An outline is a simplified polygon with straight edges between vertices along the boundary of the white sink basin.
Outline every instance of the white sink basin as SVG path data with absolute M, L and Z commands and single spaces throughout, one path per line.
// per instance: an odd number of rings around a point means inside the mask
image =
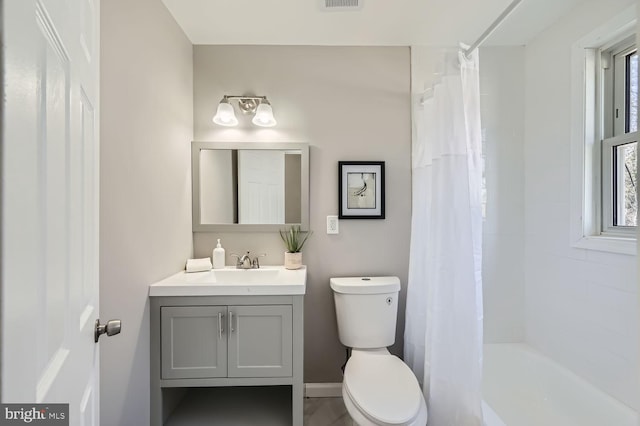
M 213 271 L 216 281 L 221 283 L 238 284 L 260 284 L 275 283 L 280 271 L 276 269 L 268 269 L 264 268 L 262 269 L 251 269 L 247 270 L 237 269 L 231 269 L 215 270 Z
M 180 272 L 150 286 L 150 296 L 206 296 L 229 295 L 293 295 L 304 294 L 306 289 L 306 266 L 296 270 L 288 270 L 281 266 L 265 266 L 258 269 L 243 270 L 230 267 L 224 269 L 193 273 Z

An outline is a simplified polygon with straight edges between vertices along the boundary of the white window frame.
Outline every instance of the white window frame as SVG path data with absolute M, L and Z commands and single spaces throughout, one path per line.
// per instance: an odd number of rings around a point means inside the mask
M 614 148 L 630 143 L 637 142 L 637 132 L 632 132 L 602 140 L 602 219 L 601 234 L 635 239 L 637 230 L 637 226 L 630 226 L 614 225 L 614 213 L 615 204 L 614 199 L 620 196 L 620 194 L 615 194 L 614 188 L 619 188 L 624 185 L 624 182 L 613 182 L 613 178 L 615 174 L 613 168 L 613 152 Z M 624 163 L 618 160 L 617 167 L 623 167 Z M 619 209 L 620 210 L 615 212 L 618 215 L 625 213 Z
M 636 50 L 635 34 L 627 37 L 622 41 L 610 46 L 611 44 L 600 49 L 600 64 L 597 69 L 603 77 L 602 83 L 595 82 L 602 85 L 603 90 L 595 92 L 600 95 L 596 102 L 598 115 L 602 124 L 599 138 L 601 139 L 601 180 L 595 184 L 601 187 L 602 198 L 600 203 L 601 213 L 600 235 L 635 239 L 637 226 L 628 226 L 614 225 L 614 217 L 624 213 L 619 209 L 614 212 L 616 208 L 615 199 L 621 194 L 616 194 L 614 188 L 620 188 L 625 182 L 614 182 L 614 167 L 613 152 L 614 148 L 630 143 L 637 142 L 637 132 L 626 133 L 626 64 L 625 57 Z M 625 164 L 619 161 L 616 167 L 620 167 Z
M 571 165 L 570 234 L 572 247 L 577 248 L 633 255 L 637 253 L 636 235 L 606 232 L 603 228 L 602 202 L 604 198 L 601 191 L 602 173 L 601 142 L 604 136 L 602 109 L 603 98 L 601 74 L 598 70 L 602 67 L 600 53 L 601 49 L 611 47 L 636 32 L 636 9 L 633 5 L 626 8 L 608 22 L 595 29 L 572 46 L 571 127 Z M 607 40 L 612 41 L 606 47 L 602 44 Z

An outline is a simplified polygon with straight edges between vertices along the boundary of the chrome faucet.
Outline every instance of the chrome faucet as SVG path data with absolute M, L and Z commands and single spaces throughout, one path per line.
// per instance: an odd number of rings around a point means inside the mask
M 245 255 L 240 256 L 236 254 L 231 254 L 231 256 L 237 258 L 236 267 L 238 269 L 250 269 L 252 268 L 252 264 L 251 259 L 249 255 L 250 251 L 247 251 Z
M 249 250 L 244 255 L 240 256 L 236 254 L 230 254 L 237 259 L 236 264 L 236 269 L 256 269 L 260 268 L 259 257 L 266 256 L 266 254 L 261 254 L 257 256 L 253 259 L 251 259 Z
M 259 269 L 260 267 L 259 261 L 259 257 L 263 257 L 266 256 L 266 252 L 255 257 L 252 261 L 252 268 L 255 269 Z

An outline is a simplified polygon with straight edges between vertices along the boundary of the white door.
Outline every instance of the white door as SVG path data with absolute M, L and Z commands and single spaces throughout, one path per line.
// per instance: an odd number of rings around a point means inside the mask
M 284 152 L 277 150 L 238 150 L 238 222 L 244 224 L 284 224 L 285 214 L 285 171 Z
M 98 271 L 99 85 L 99 0 L 6 0 L 3 13 L 4 51 L 4 92 L 2 127 L 2 247 L 1 268 L 2 300 L 1 329 L 2 356 L 1 379 L 2 402 L 29 403 L 70 403 L 70 425 L 97 425 L 99 421 L 99 370 L 98 347 L 94 342 L 94 325 L 99 313 Z

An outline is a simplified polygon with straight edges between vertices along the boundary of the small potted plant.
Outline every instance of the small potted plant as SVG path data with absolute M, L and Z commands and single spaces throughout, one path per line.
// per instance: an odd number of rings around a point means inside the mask
M 310 231 L 301 231 L 300 226 L 298 225 L 292 225 L 288 231 L 280 230 L 280 236 L 285 244 L 286 250 L 284 254 L 284 265 L 286 269 L 299 269 L 302 265 L 302 253 L 301 251 L 305 243 L 312 232 Z

